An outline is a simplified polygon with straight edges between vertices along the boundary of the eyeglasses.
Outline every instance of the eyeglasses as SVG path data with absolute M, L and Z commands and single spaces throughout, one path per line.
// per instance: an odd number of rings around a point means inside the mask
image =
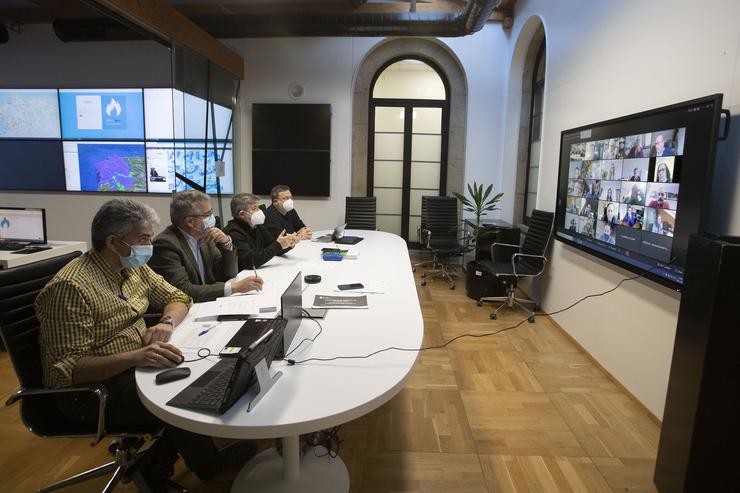
M 189 217 L 194 217 L 204 219 L 209 217 L 213 214 L 213 210 L 203 214 L 193 214 L 187 216 Z

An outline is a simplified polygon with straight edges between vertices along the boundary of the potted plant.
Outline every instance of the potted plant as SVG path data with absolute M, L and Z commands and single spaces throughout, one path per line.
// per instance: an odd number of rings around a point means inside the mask
M 481 225 L 481 218 L 491 212 L 498 210 L 498 204 L 503 197 L 503 193 L 494 194 L 492 184 L 484 188 L 483 184 L 475 182 L 467 185 L 467 195 L 453 192 L 454 196 L 462 203 L 464 211 L 474 214 L 475 220 L 473 224 L 469 223 L 471 230 L 469 246 L 474 251 L 474 260 L 466 264 L 466 290 L 469 297 L 478 300 L 482 297 L 496 295 L 496 284 L 488 282 L 484 277 L 483 272 L 478 265 L 478 247 L 481 240 L 492 231 Z

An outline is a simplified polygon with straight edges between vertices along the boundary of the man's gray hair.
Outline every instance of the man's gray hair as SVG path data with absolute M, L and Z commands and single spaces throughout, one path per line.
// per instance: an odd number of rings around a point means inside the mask
M 197 204 L 203 201 L 209 201 L 210 197 L 206 194 L 195 190 L 177 192 L 173 197 L 170 207 L 170 217 L 172 224 L 181 227 L 186 217 L 197 213 L 196 204 Z
M 233 218 L 237 218 L 239 211 L 246 211 L 252 207 L 260 201 L 259 197 L 250 193 L 241 193 L 233 196 L 230 207 Z
M 105 245 L 105 240 L 110 234 L 122 239 L 139 226 L 150 226 L 155 227 L 159 222 L 159 218 L 153 208 L 145 204 L 129 199 L 113 199 L 103 204 L 94 217 L 91 226 L 91 240 L 94 249 L 100 251 Z

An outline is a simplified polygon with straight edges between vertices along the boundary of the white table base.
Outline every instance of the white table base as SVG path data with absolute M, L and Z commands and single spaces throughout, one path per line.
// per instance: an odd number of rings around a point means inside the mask
M 263 451 L 246 464 L 238 474 L 232 485 L 231 493 L 252 492 L 291 493 L 347 493 L 349 489 L 349 477 L 347 469 L 340 457 L 331 458 L 322 454 L 327 452 L 323 447 L 316 447 L 316 452 L 323 456 L 317 457 L 311 449 L 299 460 L 299 436 L 283 438 L 283 449 L 284 457 L 280 456 L 274 448 Z

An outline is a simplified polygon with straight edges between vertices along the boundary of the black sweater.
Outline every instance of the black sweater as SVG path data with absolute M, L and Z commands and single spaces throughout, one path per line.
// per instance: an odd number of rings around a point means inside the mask
M 284 229 L 287 234 L 294 233 L 305 227 L 305 225 L 294 209 L 283 215 L 271 204 L 265 211 L 266 219 L 265 224 L 269 230 L 273 233 L 276 238 Z
M 276 238 L 263 224 L 253 228 L 239 220 L 231 219 L 223 230 L 223 231 L 230 236 L 237 251 L 238 265 L 239 270 L 247 270 L 261 266 L 273 257 L 282 253 L 282 249 Z

